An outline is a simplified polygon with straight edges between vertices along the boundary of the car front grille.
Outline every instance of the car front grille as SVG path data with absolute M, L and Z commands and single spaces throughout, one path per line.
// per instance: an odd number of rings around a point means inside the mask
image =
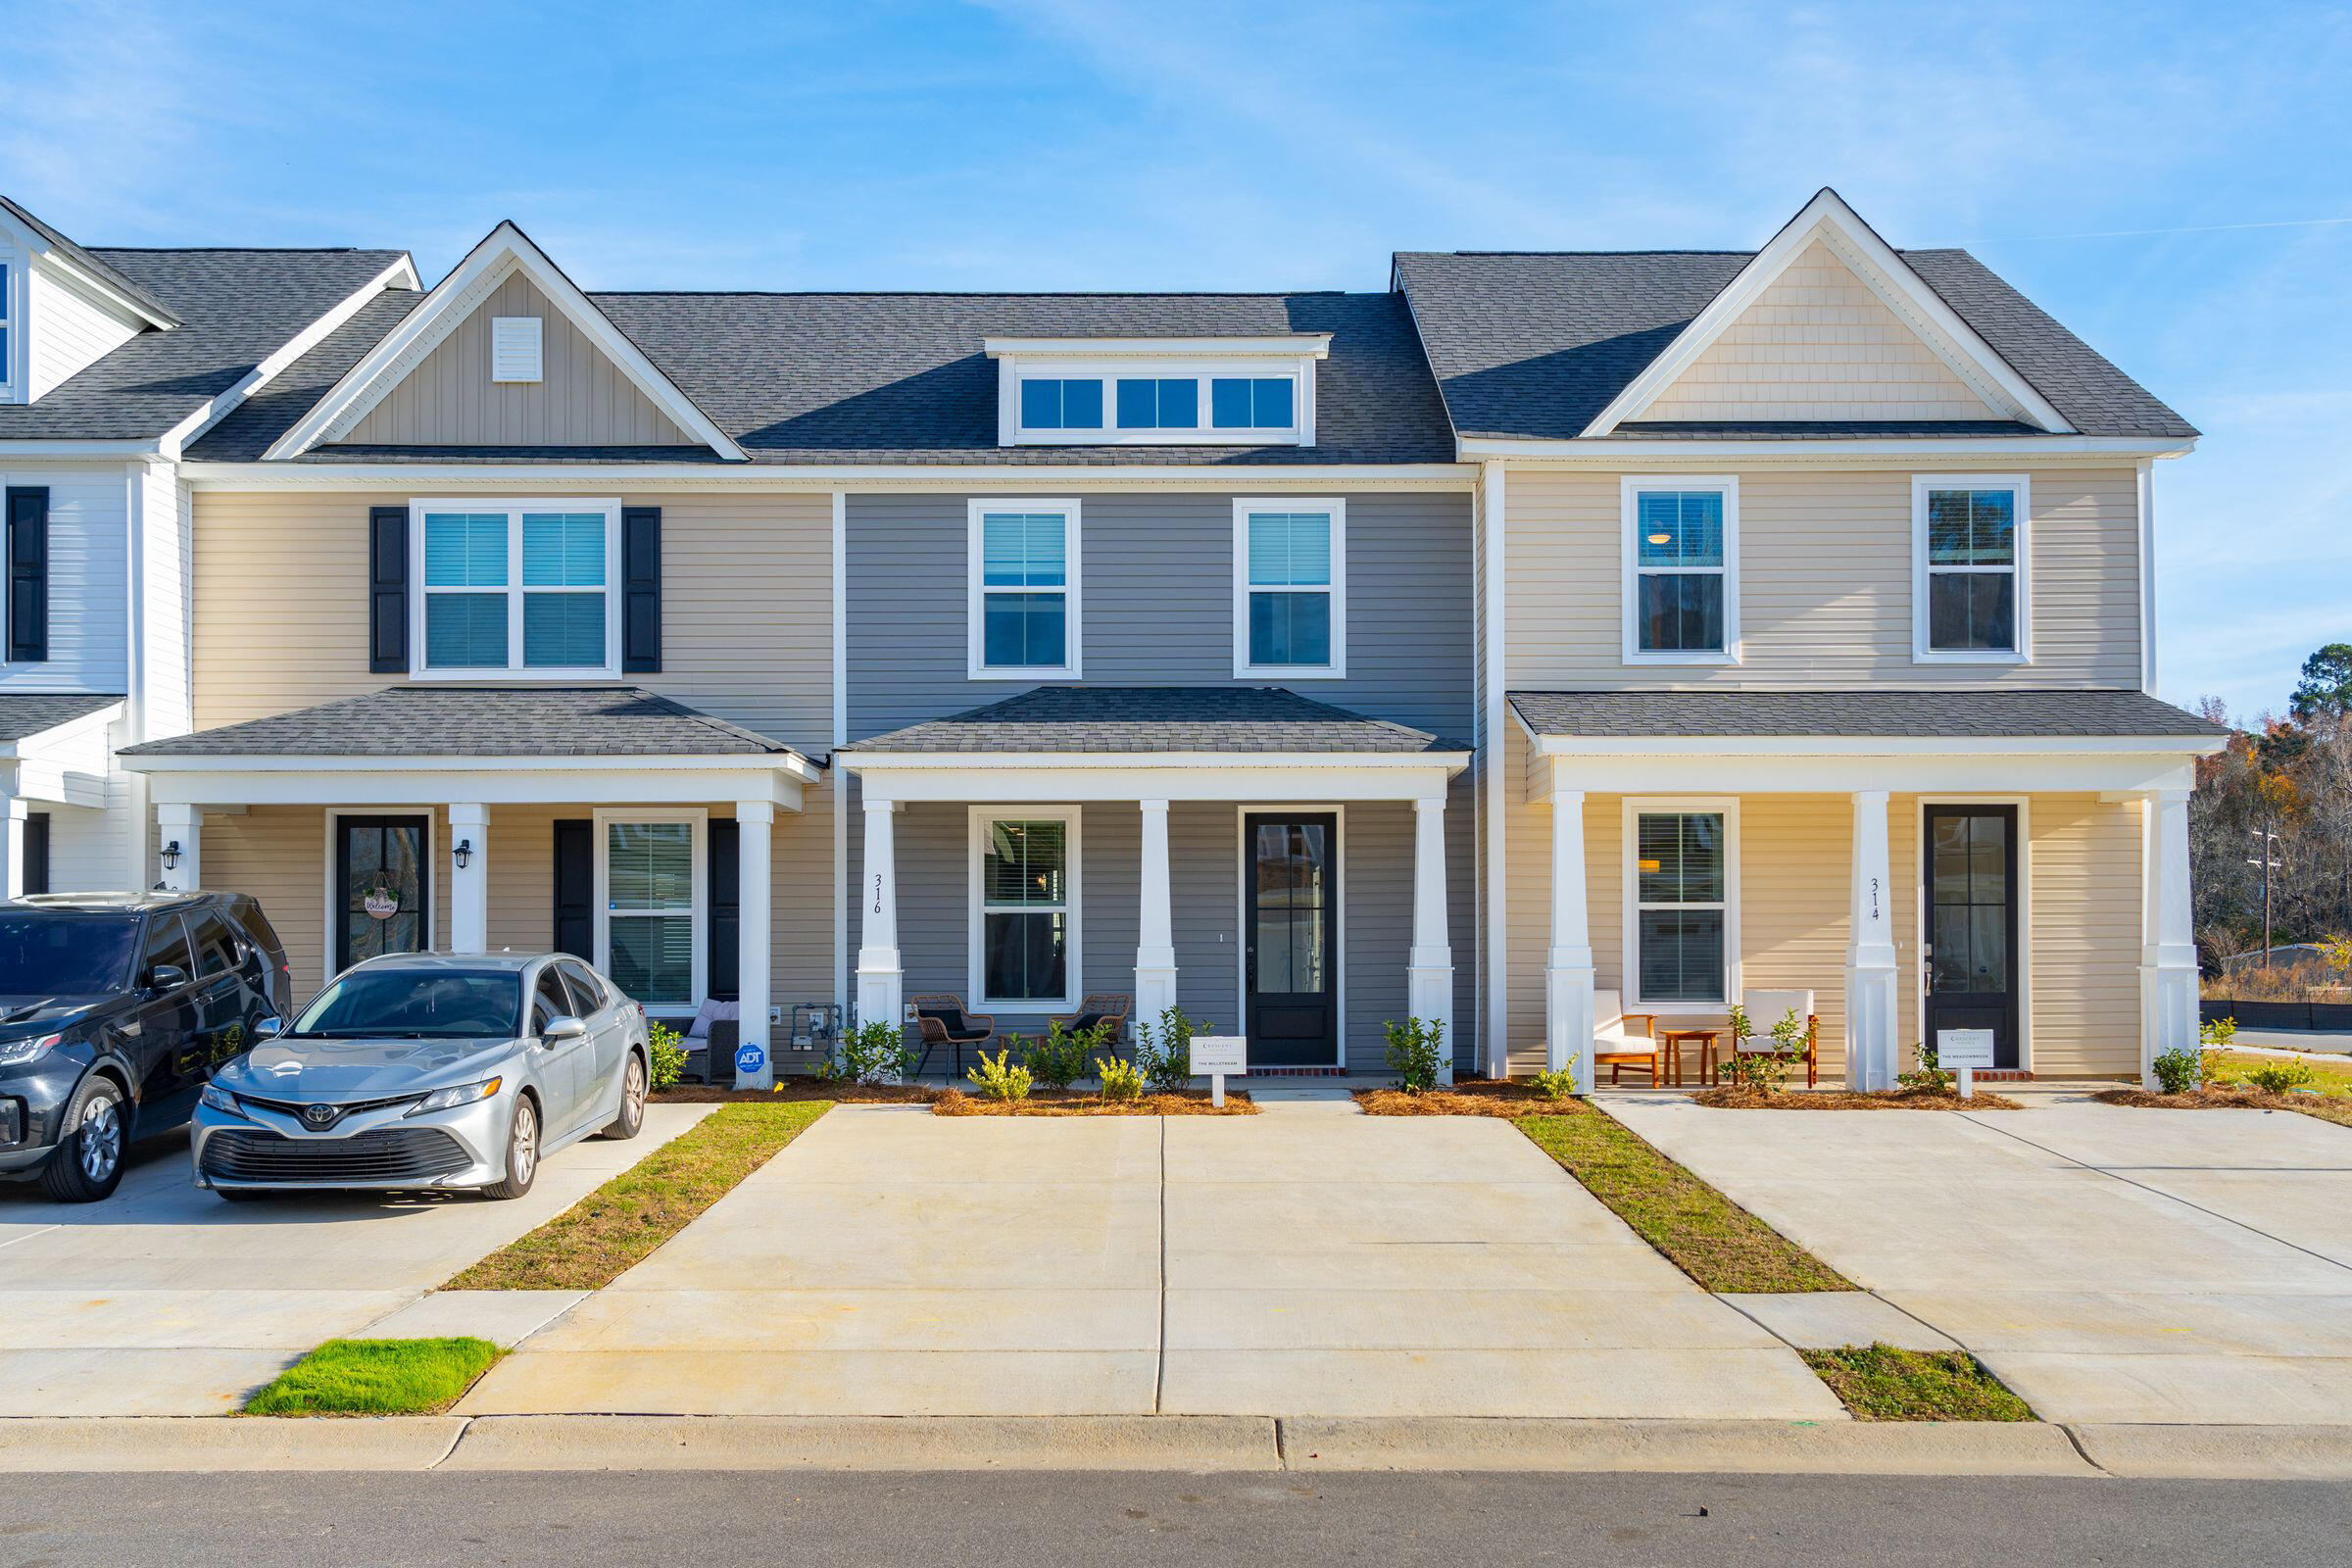
M 364 1185 L 424 1181 L 460 1172 L 471 1163 L 463 1147 L 448 1133 L 436 1128 L 380 1128 L 344 1138 L 293 1139 L 268 1131 L 220 1130 L 205 1142 L 202 1166 L 206 1178 L 238 1182 L 333 1183 Z

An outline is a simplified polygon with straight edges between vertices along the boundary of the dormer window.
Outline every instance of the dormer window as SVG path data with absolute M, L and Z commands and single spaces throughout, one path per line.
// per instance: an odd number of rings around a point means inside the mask
M 987 352 L 1000 363 L 1000 445 L 1313 445 L 1316 364 L 1328 354 L 1327 334 L 1263 338 L 1138 339 L 988 339 Z

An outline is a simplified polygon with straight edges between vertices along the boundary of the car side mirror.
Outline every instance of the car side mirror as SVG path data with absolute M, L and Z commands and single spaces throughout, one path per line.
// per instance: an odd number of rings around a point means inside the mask
M 285 1024 L 284 1019 L 274 1016 L 267 1016 L 256 1020 L 255 1033 L 257 1040 L 264 1040 L 275 1037 L 284 1032 Z
M 179 966 L 160 963 L 152 966 L 149 972 L 149 983 L 151 990 L 166 991 L 175 989 L 187 983 L 188 977 L 187 972 Z
M 577 1016 L 565 1015 L 551 1019 L 541 1033 L 542 1042 L 550 1046 L 585 1038 L 588 1032 L 587 1024 Z

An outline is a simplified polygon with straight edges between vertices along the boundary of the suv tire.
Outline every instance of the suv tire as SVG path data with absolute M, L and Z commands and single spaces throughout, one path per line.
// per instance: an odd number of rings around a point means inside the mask
M 97 1074 L 87 1077 L 67 1105 L 59 1147 L 42 1167 L 40 1184 L 47 1197 L 60 1201 L 83 1202 L 101 1200 L 112 1195 L 122 1182 L 128 1140 L 124 1096 L 112 1079 Z

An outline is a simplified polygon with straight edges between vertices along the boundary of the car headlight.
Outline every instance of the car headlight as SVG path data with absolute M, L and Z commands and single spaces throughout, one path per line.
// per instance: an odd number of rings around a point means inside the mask
M 430 1093 L 406 1114 L 413 1115 L 454 1108 L 490 1099 L 498 1093 L 503 1083 L 503 1077 L 494 1078 L 468 1085 L 447 1087 Z
M 201 1092 L 200 1102 L 203 1106 L 227 1114 L 243 1118 L 245 1114 L 243 1106 L 234 1095 L 215 1084 L 209 1082 Z
M 42 1036 L 22 1038 L 0 1043 L 0 1065 L 16 1065 L 32 1060 L 61 1043 L 64 1037 L 62 1033 L 52 1033 Z

